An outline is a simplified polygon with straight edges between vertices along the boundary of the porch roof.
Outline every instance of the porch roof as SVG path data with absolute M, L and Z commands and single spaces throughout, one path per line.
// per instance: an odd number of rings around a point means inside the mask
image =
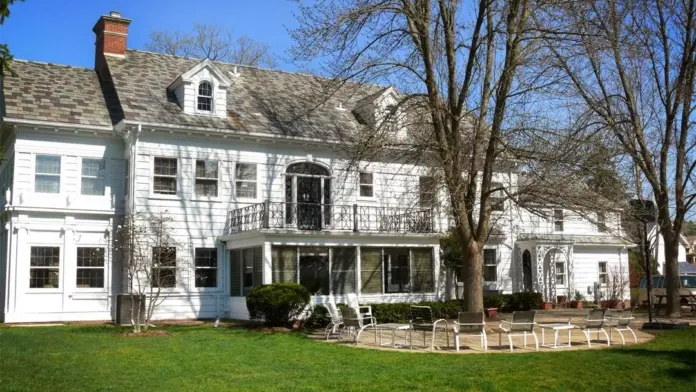
M 583 235 L 561 234 L 543 234 L 523 233 L 517 236 L 517 241 L 533 241 L 559 243 L 571 243 L 575 245 L 588 245 L 599 245 L 624 246 L 631 247 L 636 245 L 631 242 L 622 238 L 606 235 Z

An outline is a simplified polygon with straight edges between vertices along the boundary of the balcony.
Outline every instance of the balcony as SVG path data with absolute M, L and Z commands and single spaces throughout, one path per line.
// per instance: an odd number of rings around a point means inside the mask
M 342 231 L 384 233 L 435 233 L 433 209 L 414 209 L 394 207 L 347 205 L 338 205 L 303 203 L 273 202 L 268 201 L 229 211 L 224 235 L 227 235 L 256 230 L 271 229 L 282 229 L 304 231 Z

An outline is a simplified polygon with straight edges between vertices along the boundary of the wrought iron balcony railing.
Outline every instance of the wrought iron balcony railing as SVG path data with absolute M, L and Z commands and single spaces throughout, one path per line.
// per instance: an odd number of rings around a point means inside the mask
M 435 232 L 433 209 L 414 209 L 395 207 L 348 205 L 340 205 L 276 202 L 265 201 L 260 203 L 229 211 L 225 233 L 230 234 L 263 229 L 287 229 L 316 231 L 325 230 L 333 230 L 363 232 L 422 233 L 431 233 Z

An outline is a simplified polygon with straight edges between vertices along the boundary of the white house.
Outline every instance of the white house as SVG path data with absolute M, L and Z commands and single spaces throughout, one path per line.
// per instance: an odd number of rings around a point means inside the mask
M 651 224 L 647 232 L 647 238 L 650 243 L 651 249 L 655 258 L 658 274 L 664 274 L 665 258 L 665 252 L 664 254 L 665 246 L 664 237 L 659 232 L 659 227 L 655 224 Z M 688 250 L 690 247 L 689 242 L 686 237 L 680 234 L 680 239 L 678 248 L 677 261 L 679 263 L 687 263 L 687 258 Z
M 448 229 L 448 220 L 427 168 L 389 160 L 352 164 L 335 147 L 366 121 L 381 121 L 397 97 L 392 88 L 348 84 L 319 106 L 312 98 L 323 82 L 314 76 L 125 49 L 130 21 L 113 12 L 100 18 L 93 30 L 96 35 L 95 69 L 16 60 L 12 65 L 17 75 L 4 77 L 0 98 L 3 159 L 0 168 L 0 301 L 2 322 L 109 320 L 115 318 L 117 297 L 126 288 L 118 253 L 113 250 L 114 230 L 126 213 L 153 214 L 163 212 L 172 217 L 178 238 L 188 247 L 175 250 L 174 279 L 155 318 L 247 318 L 244 294 L 252 287 L 273 282 L 294 281 L 310 287 L 318 303 L 333 295 L 341 302 L 345 293 L 358 293 L 362 302 L 435 300 L 446 297 L 445 272 L 440 266 L 440 236 Z M 547 220 L 505 202 L 495 214 L 499 230 L 484 248 L 485 289 L 503 292 L 540 291 L 548 301 L 580 291 L 587 295 L 595 282 L 604 282 L 612 266 L 627 266 L 627 242 L 614 235 L 622 231 L 614 216 L 587 219 L 556 206 Z M 516 172 L 497 173 L 496 180 L 514 187 Z

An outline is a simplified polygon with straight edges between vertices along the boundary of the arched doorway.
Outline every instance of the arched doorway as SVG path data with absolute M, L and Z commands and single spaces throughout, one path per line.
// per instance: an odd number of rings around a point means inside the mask
M 529 250 L 525 250 L 522 255 L 523 283 L 523 291 L 529 292 L 533 290 L 532 283 L 533 282 L 532 277 L 532 263 L 531 254 Z
M 286 170 L 286 185 L 285 189 L 286 207 L 286 223 L 292 225 L 296 224 L 298 229 L 305 230 L 319 230 L 330 222 L 331 184 L 330 173 L 328 169 L 320 165 L 308 162 L 298 162 L 288 166 Z

